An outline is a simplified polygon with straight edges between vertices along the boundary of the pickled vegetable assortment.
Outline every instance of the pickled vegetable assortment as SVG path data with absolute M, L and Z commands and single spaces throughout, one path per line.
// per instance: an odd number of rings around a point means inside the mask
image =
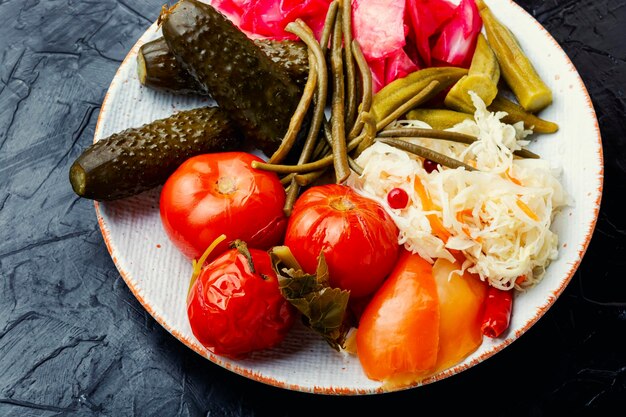
M 142 45 L 137 56 L 138 83 L 166 94 L 194 94 L 211 97 L 217 106 L 186 111 L 112 135 L 91 145 L 72 165 L 69 179 L 78 196 L 99 200 L 125 198 L 163 184 L 159 205 L 162 223 L 173 245 L 191 260 L 192 272 L 187 308 L 191 328 L 198 341 L 215 354 L 237 357 L 281 344 L 297 316 L 334 349 L 356 355 L 367 376 L 388 386 L 410 386 L 461 362 L 479 348 L 484 338 L 506 338 L 517 294 L 534 288 L 558 253 L 558 236 L 549 229 L 555 214 L 570 201 L 551 165 L 528 148 L 533 134 L 555 133 L 559 126 L 538 114 L 556 99 L 510 29 L 495 16 L 483 0 L 391 0 L 282 1 L 277 15 L 273 1 L 215 0 L 211 4 L 198 0 L 181 0 L 162 11 L 159 21 L 163 36 Z

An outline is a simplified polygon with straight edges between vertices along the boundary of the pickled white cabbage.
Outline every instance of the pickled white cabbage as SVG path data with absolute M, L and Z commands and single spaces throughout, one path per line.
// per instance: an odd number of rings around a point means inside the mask
M 513 152 L 527 143 L 524 139 L 531 132 L 523 130 L 521 125 L 509 125 L 501 122 L 502 114 L 489 112 L 477 95 L 471 95 L 476 107 L 475 121 L 465 121 L 450 130 L 476 135 L 480 139 L 470 146 L 432 139 L 414 139 L 415 142 L 474 166 L 477 170 L 440 168 L 428 174 L 424 169 L 422 159 L 382 143 L 377 142 L 362 153 L 357 160 L 364 170 L 361 176 L 353 174 L 347 183 L 361 193 L 382 203 L 396 223 L 400 231 L 399 244 L 430 261 L 440 257 L 454 261 L 453 251 L 462 251 L 466 258 L 463 269 L 478 274 L 497 288 L 506 289 L 516 288 L 520 290 L 533 286 L 543 277 L 546 267 L 558 256 L 558 237 L 550 228 L 555 214 L 571 201 L 559 181 L 560 172 L 543 159 L 522 159 L 513 157 Z M 397 187 L 404 189 L 409 195 L 409 205 L 403 209 L 391 209 L 386 201 L 387 192 Z M 436 236 L 433 232 L 433 222 L 443 225 L 448 235 Z M 415 189 L 418 180 L 426 194 L 426 202 Z M 400 121 L 401 125 L 422 123 L 411 121 Z

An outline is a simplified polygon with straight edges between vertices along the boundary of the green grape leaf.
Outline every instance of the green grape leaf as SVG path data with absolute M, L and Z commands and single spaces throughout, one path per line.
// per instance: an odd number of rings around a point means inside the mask
M 302 315 L 303 323 L 308 327 L 319 333 L 333 349 L 339 350 L 344 347 L 345 338 L 351 326 L 348 318 L 347 309 L 350 293 L 349 291 L 330 287 L 329 273 L 323 252 L 319 256 L 317 269 L 315 274 L 308 274 L 302 270 L 288 247 L 284 246 L 274 247 L 270 252 L 273 267 L 278 277 L 279 288 L 282 294 Z

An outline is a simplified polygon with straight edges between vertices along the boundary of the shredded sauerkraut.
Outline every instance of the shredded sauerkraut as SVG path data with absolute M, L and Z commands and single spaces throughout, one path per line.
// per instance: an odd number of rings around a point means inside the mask
M 509 125 L 499 121 L 505 114 L 489 112 L 481 99 L 472 93 L 472 99 L 476 107 L 475 121 L 465 121 L 450 130 L 475 135 L 479 140 L 469 146 L 431 139 L 413 139 L 417 143 L 467 163 L 478 170 L 440 168 L 430 173 L 425 172 L 422 159 L 377 141 L 357 158 L 357 163 L 363 167 L 363 175 L 352 175 L 347 183 L 361 193 L 379 201 L 386 207 L 400 230 L 399 244 L 430 261 L 440 257 L 454 261 L 453 251 L 461 251 L 466 259 L 461 269 L 477 274 L 496 288 L 522 290 L 534 285 L 543 277 L 546 267 L 558 256 L 558 236 L 550 230 L 555 213 L 571 201 L 558 180 L 560 172 L 543 159 L 522 159 L 513 157 L 513 152 L 528 143 L 525 138 L 532 132 L 524 129 L 521 124 Z M 409 204 L 405 209 L 391 209 L 386 202 L 387 192 L 397 187 L 404 189 L 410 197 Z M 413 125 L 422 123 L 413 121 L 398 121 L 400 125 Z

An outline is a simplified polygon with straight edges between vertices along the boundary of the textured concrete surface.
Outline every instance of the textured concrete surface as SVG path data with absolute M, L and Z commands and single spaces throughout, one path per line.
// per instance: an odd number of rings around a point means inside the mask
M 626 221 L 622 203 L 626 188 L 626 100 L 623 93 L 626 85 L 626 0 L 559 0 L 518 2 L 546 26 L 567 52 L 586 83 L 599 117 L 605 156 L 605 191 L 596 231 L 584 261 L 566 291 L 542 319 L 518 341 L 494 357 L 462 374 L 426 387 L 386 395 L 340 398 L 291 392 L 250 381 L 200 358 L 166 332 L 142 309 L 117 272 L 99 232 L 92 202 L 75 197 L 67 180 L 68 166 L 92 140 L 101 101 L 118 65 L 139 36 L 156 19 L 163 0 L 0 0 L 0 275 L 0 416 L 292 416 L 328 414 L 347 406 L 353 415 L 394 415 L 389 410 L 407 410 L 410 415 L 445 411 L 449 414 L 509 416 L 618 415 L 626 408 L 626 321 Z

